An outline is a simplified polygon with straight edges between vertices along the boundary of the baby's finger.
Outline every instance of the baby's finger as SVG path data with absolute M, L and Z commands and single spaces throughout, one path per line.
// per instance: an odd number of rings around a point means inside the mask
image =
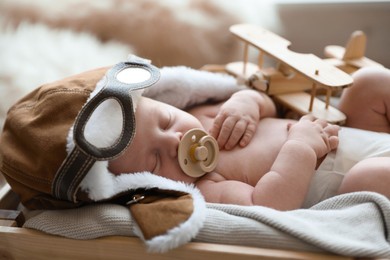
M 228 150 L 232 149 L 235 145 L 237 145 L 240 139 L 241 139 L 245 132 L 247 126 L 247 122 L 244 120 L 240 120 L 235 124 L 234 128 L 231 133 L 230 136 L 225 145 L 225 149 Z
M 312 114 L 308 114 L 303 116 L 299 119 L 301 120 L 305 120 L 314 121 L 316 119 Z
M 323 128 L 324 128 L 328 126 L 328 122 L 326 120 L 320 119 L 316 119 L 315 122 L 321 126 Z
M 340 129 L 340 126 L 336 125 L 332 125 L 331 124 L 327 125 L 324 129 L 324 131 L 330 136 L 338 136 L 338 133 Z
M 231 117 L 228 117 L 223 123 L 219 133 L 218 136 L 217 141 L 220 148 L 223 148 L 227 142 L 230 136 L 235 125 L 237 120 Z
M 329 142 L 329 145 L 331 150 L 332 150 L 336 149 L 339 143 L 339 139 L 338 136 L 332 136 L 328 138 Z
M 217 139 L 219 135 L 220 131 L 222 127 L 222 125 L 226 117 L 226 116 L 219 114 L 219 116 L 218 114 L 214 120 L 212 127 L 209 132 L 210 132 L 210 135 Z
M 254 135 L 256 128 L 256 124 L 250 123 L 247 127 L 245 133 L 242 137 L 240 143 L 239 143 L 241 147 L 244 147 L 249 144 L 249 143 L 252 139 Z

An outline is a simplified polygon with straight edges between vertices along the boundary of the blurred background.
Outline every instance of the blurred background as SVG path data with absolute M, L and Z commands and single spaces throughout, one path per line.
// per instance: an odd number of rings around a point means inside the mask
M 131 53 L 150 59 L 157 66 L 166 66 L 183 65 L 198 68 L 206 64 L 222 64 L 241 59 L 242 53 L 242 44 L 229 33 L 229 26 L 239 23 L 250 23 L 257 24 L 282 36 L 292 42 L 291 49 L 301 53 L 313 53 L 322 58 L 325 45 L 345 45 L 352 32 L 356 30 L 363 30 L 368 38 L 366 56 L 390 68 L 390 56 L 388 48 L 390 44 L 390 1 L 285 0 L 262 1 L 256 0 L 103 0 L 96 1 L 88 0 L 0 0 L 0 128 L 2 126 L 6 112 L 11 105 L 28 92 L 42 84 L 90 69 L 103 66 L 109 66 L 125 59 Z

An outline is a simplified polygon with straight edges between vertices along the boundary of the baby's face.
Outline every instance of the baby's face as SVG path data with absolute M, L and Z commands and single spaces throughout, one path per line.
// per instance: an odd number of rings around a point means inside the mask
M 169 105 L 147 98 L 141 98 L 137 106 L 136 115 L 136 133 L 132 142 L 126 151 L 119 157 L 109 163 L 109 170 L 115 174 L 148 171 L 160 176 L 175 180 L 178 180 L 190 183 L 194 181 L 194 178 L 187 176 L 180 168 L 177 157 L 177 151 L 179 143 L 184 133 L 193 128 L 203 128 L 198 119 L 186 112 Z

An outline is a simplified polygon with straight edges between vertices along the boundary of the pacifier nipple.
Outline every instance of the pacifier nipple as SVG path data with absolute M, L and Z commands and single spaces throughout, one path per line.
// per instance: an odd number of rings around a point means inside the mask
M 188 175 L 192 177 L 199 177 L 205 174 L 214 170 L 217 164 L 218 157 L 219 151 L 217 141 L 213 137 L 209 135 L 204 131 L 200 129 L 192 129 L 185 133 L 179 144 L 178 151 L 178 158 L 181 169 Z

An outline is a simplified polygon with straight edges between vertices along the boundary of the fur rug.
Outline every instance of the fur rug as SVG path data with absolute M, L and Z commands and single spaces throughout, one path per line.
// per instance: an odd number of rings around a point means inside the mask
M 229 26 L 236 23 L 248 22 L 259 24 L 272 30 L 278 30 L 278 22 L 272 6 L 264 1 L 250 0 L 234 1 L 212 0 L 105 0 L 98 1 L 66 0 L 52 1 L 46 0 L 0 0 L 0 7 L 0 128 L 2 126 L 6 111 L 18 99 L 31 90 L 43 83 L 51 81 L 93 68 L 110 65 L 126 58 L 129 52 L 150 59 L 157 66 L 185 65 L 194 68 L 198 68 L 206 64 L 222 64 L 241 58 L 242 47 L 229 31 Z
M 4 28 L 1 32 L 0 43 L 0 59 L 1 63 L 0 78 L 0 127 L 2 127 L 6 112 L 11 105 L 24 95 L 41 84 L 52 81 L 87 70 L 116 63 L 126 57 L 129 53 L 133 52 L 132 48 L 119 43 L 111 42 L 102 43 L 95 37 L 86 33 L 76 33 L 70 30 L 58 30 L 49 28 L 41 24 L 33 24 L 22 22 L 16 29 L 8 27 Z

